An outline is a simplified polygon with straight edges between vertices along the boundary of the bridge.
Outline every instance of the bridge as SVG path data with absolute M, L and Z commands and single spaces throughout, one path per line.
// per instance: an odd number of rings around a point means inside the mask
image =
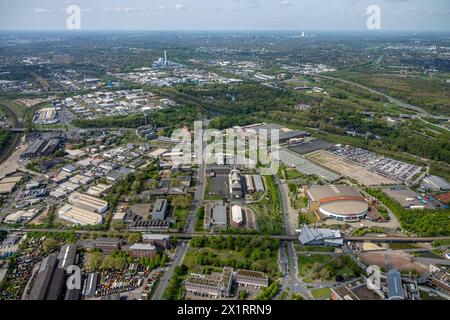
M 450 236 L 422 237 L 399 237 L 387 236 L 383 237 L 375 236 L 344 236 L 344 241 L 368 242 L 389 242 L 409 243 L 432 242 L 437 240 L 446 241 L 450 241 Z M 294 241 L 298 240 L 298 235 L 275 235 L 253 234 L 222 234 L 200 233 L 187 233 L 167 232 L 171 236 L 183 240 L 187 240 L 198 237 L 215 237 L 219 236 L 228 237 L 234 237 L 234 238 L 247 236 L 264 237 L 286 241 Z M 2 228 L 6 231 L 23 232 L 23 233 L 30 232 L 74 232 L 78 234 L 83 234 L 100 231 L 98 230 L 77 230 L 45 229 L 12 229 Z M 141 230 L 129 230 L 133 232 L 146 232 Z

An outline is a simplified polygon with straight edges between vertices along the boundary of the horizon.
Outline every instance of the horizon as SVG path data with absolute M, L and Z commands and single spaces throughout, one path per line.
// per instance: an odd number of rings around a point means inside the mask
M 79 8 L 81 20 L 80 29 L 88 31 L 175 31 L 181 30 L 200 31 L 283 31 L 291 30 L 340 31 L 368 31 L 367 23 L 369 7 L 376 6 L 380 11 L 380 29 L 388 31 L 413 32 L 420 30 L 424 32 L 450 32 L 450 2 L 443 0 L 433 0 L 426 2 L 419 0 L 379 0 L 375 3 L 371 0 L 318 0 L 313 3 L 305 0 L 235 0 L 224 3 L 200 0 L 168 0 L 162 3 L 155 0 L 146 1 L 142 0 L 99 0 L 93 3 L 86 0 L 67 1 L 63 0 L 1 0 L 0 5 L 0 31 L 62 31 L 66 29 L 66 21 L 70 15 L 67 10 L 72 4 Z

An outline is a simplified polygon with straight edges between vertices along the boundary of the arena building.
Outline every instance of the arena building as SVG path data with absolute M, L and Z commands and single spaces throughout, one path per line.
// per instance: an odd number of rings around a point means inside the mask
M 367 215 L 369 207 L 367 202 L 357 189 L 344 185 L 313 185 L 306 190 L 306 194 L 309 200 L 308 207 L 310 211 L 326 217 L 335 219 L 341 221 L 358 221 L 362 219 Z

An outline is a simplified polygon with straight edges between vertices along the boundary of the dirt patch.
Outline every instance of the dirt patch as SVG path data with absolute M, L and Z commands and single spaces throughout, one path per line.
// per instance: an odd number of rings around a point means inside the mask
M 423 273 L 427 272 L 428 268 L 421 263 L 415 260 L 415 257 L 410 254 L 403 252 L 366 252 L 362 253 L 357 254 L 361 260 L 361 261 L 367 265 L 376 265 L 387 270 L 390 267 L 395 268 L 400 271 L 416 270 L 419 273 Z
M 326 151 L 318 151 L 312 153 L 307 156 L 308 159 L 318 164 L 355 180 L 359 183 L 368 186 L 375 185 L 390 184 L 394 184 L 397 182 L 391 179 L 386 178 L 376 173 L 372 172 L 361 166 L 355 163 L 345 159 L 341 158 L 330 153 Z

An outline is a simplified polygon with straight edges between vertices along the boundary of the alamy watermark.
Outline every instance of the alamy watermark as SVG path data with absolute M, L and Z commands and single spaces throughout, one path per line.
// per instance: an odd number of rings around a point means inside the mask
M 366 271 L 368 275 L 367 281 L 367 285 L 368 289 L 375 290 L 380 290 L 381 288 L 381 271 L 379 266 L 375 265 L 370 265 L 367 269 Z
M 66 10 L 66 12 L 69 16 L 66 21 L 66 25 L 67 29 L 72 30 L 80 30 L 81 28 L 81 10 L 80 6 L 76 5 L 69 5 Z
M 66 274 L 69 275 L 69 276 L 66 282 L 67 289 L 72 290 L 81 290 L 81 285 L 82 275 L 81 270 L 78 266 L 74 265 L 70 265 L 66 270 Z
M 381 28 L 381 8 L 377 5 L 371 5 L 367 7 L 366 12 L 366 16 L 368 16 L 366 21 L 366 25 L 369 30 L 380 30 Z

